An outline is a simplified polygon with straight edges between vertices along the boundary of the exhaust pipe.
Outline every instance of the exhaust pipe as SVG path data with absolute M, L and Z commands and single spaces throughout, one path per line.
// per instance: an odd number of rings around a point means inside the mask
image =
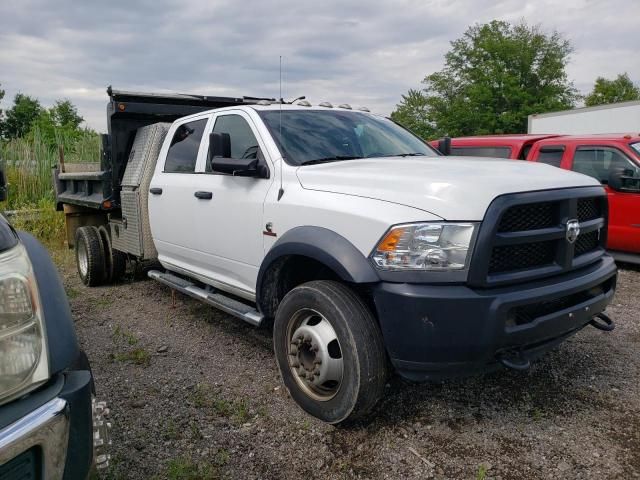
M 602 331 L 609 332 L 615 329 L 615 324 L 609 316 L 604 313 L 599 313 L 593 317 L 589 324 L 598 329 Z

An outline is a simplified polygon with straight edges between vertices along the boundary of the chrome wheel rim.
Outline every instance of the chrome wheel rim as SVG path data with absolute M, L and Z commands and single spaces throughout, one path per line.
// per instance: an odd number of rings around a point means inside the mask
M 342 383 L 343 375 L 343 361 L 342 350 L 333 326 L 323 315 L 312 309 L 302 309 L 295 313 L 290 320 L 287 331 L 288 351 L 288 361 L 291 374 L 305 394 L 318 401 L 328 401 L 336 395 Z
M 85 243 L 81 241 L 77 247 L 77 253 L 78 265 L 79 271 L 82 277 L 86 277 L 88 270 L 88 256 L 87 249 Z

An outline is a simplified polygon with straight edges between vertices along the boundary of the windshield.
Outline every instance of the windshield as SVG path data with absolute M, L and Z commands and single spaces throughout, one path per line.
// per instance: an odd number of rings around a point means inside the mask
M 640 142 L 634 142 L 636 143 L 631 143 L 630 146 L 639 158 L 640 156 Z
M 436 152 L 423 141 L 390 120 L 361 112 L 326 110 L 328 111 L 312 110 L 281 110 L 258 111 L 288 163 L 294 165 L 300 165 L 360 158 L 398 156 L 439 156 Z

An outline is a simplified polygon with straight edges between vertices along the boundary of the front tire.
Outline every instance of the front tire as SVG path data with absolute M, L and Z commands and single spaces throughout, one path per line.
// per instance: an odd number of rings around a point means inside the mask
M 284 383 L 294 400 L 308 413 L 326 422 L 334 424 L 362 419 L 372 410 L 383 394 L 387 373 L 387 360 L 379 326 L 368 308 L 350 288 L 338 282 L 321 280 L 309 282 L 292 289 L 280 303 L 274 320 L 274 347 L 277 361 Z

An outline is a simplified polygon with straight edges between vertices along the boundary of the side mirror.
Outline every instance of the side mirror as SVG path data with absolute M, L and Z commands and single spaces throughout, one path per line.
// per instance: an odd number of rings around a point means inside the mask
M 447 156 L 452 154 L 451 153 L 451 138 L 447 136 L 444 137 L 438 141 L 438 149 L 442 154 Z
M 633 176 L 633 171 L 622 168 L 613 168 L 609 171 L 608 180 L 608 185 L 612 190 L 626 192 L 640 192 L 640 178 Z
M 2 201 L 6 201 L 7 197 L 6 177 L 5 176 L 4 172 L 1 168 L 0 171 L 0 202 Z
M 230 135 L 227 133 L 219 133 L 215 132 L 210 134 L 209 139 L 209 160 L 212 171 L 229 174 L 236 176 L 257 176 L 258 167 L 258 158 L 242 159 L 235 159 L 231 157 Z
M 227 133 L 214 133 L 216 132 L 210 134 L 209 139 L 209 157 L 211 161 L 217 157 L 222 158 L 231 158 L 231 152 L 230 135 Z

